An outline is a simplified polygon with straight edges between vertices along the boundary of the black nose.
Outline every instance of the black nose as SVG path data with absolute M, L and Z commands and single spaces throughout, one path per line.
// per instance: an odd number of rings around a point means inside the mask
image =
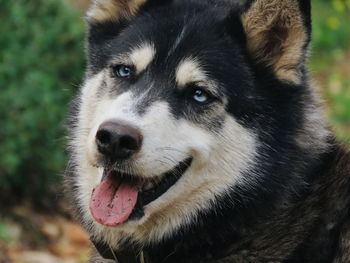
M 98 151 L 106 157 L 113 160 L 130 158 L 134 153 L 140 150 L 142 143 L 142 134 L 138 129 L 120 121 L 109 121 L 101 124 L 97 132 L 96 137 L 96 142 Z

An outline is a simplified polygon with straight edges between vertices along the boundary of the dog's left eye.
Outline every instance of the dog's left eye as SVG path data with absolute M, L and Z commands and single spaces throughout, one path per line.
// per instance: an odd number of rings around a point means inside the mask
M 203 103 L 207 103 L 210 99 L 211 98 L 209 94 L 205 91 L 201 89 L 195 89 L 192 94 L 193 98 L 196 102 Z
M 116 77 L 123 78 L 128 78 L 132 76 L 134 69 L 133 71 L 133 67 L 125 65 L 117 65 L 112 67 L 113 73 Z

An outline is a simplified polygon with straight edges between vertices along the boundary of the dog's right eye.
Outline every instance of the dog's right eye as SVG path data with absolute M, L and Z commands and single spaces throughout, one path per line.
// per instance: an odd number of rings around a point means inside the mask
M 194 100 L 199 103 L 203 104 L 208 102 L 210 99 L 210 95 L 208 93 L 201 89 L 197 89 L 193 91 L 193 95 L 192 95 Z
M 115 76 L 119 78 L 129 78 L 133 75 L 134 71 L 133 67 L 132 66 L 122 65 L 116 65 L 112 67 L 112 71 L 114 75 Z
M 206 105 L 209 104 L 214 101 L 218 99 L 215 97 L 203 88 L 196 86 L 198 85 L 191 84 L 193 85 L 189 85 L 186 91 L 187 97 L 198 104 L 202 105 Z

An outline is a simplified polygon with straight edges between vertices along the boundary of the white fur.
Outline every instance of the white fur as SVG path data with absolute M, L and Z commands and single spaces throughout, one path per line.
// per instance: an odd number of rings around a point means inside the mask
M 322 107 L 323 102 L 318 95 L 317 90 L 317 86 L 311 83 L 310 88 L 312 90 L 311 101 L 303 102 L 306 104 L 304 112 L 302 129 L 297 133 L 296 141 L 300 147 L 316 153 L 326 152 L 329 148 L 328 138 L 332 136 L 330 131 L 327 127 L 324 108 Z
M 156 51 L 154 47 L 154 44 L 149 42 L 145 42 L 138 45 L 128 52 L 120 54 L 114 58 L 113 58 L 111 62 L 116 65 L 121 64 L 130 66 L 134 66 L 136 70 L 136 74 L 139 74 L 146 70 L 149 65 L 151 64 L 155 57 L 156 53 Z
M 182 29 L 180 33 L 177 37 L 168 53 L 167 56 L 170 57 L 178 47 L 183 39 L 185 35 L 187 29 L 186 24 Z
M 214 95 L 219 96 L 218 91 L 218 86 L 216 82 L 208 78 L 206 73 L 198 60 L 199 59 L 187 58 L 180 62 L 176 70 L 176 80 L 180 89 L 186 88 L 188 84 L 194 83 L 199 87 L 203 88 Z
M 189 58 L 187 58 L 180 62 L 176 71 L 176 80 L 180 87 L 185 87 L 187 83 L 188 85 L 189 83 L 198 82 L 204 82 L 208 79 L 205 73 L 201 67 L 200 63 L 195 59 Z
M 120 94 L 113 99 L 106 97 L 100 97 L 97 103 L 96 93 L 104 78 L 103 71 L 88 80 L 82 90 L 82 102 L 80 106 L 79 121 L 73 144 L 78 165 L 78 177 L 76 181 L 79 193 L 79 199 L 85 223 L 91 227 L 90 231 L 94 234 L 95 238 L 103 240 L 114 246 L 118 246 L 118 241 L 129 237 L 136 241 L 147 242 L 154 240 L 159 240 L 168 234 L 194 219 L 200 210 L 209 209 L 217 196 L 224 194 L 230 187 L 245 182 L 242 173 L 249 170 L 251 163 L 255 160 L 257 145 L 255 135 L 249 130 L 243 127 L 231 117 L 227 115 L 220 133 L 211 132 L 185 119 L 176 120 L 171 114 L 167 103 L 160 101 L 153 103 L 143 115 L 137 114 L 136 107 L 144 94 L 135 94 L 128 92 Z M 146 177 L 158 176 L 170 170 L 189 156 L 193 156 L 193 164 L 177 183 L 159 198 L 145 207 L 145 216 L 139 220 L 129 222 L 113 228 L 103 226 L 94 221 L 89 210 L 90 197 L 94 188 L 99 184 L 102 174 L 102 170 L 93 166 L 96 162 L 95 134 L 100 124 L 111 119 L 126 121 L 138 127 L 142 133 L 144 139 L 141 151 L 134 158 L 134 166 L 138 175 Z M 254 182 L 254 178 L 249 178 L 250 182 Z
M 131 60 L 134 66 L 136 67 L 137 73 L 144 71 L 153 60 L 155 56 L 156 52 L 154 47 L 152 44 L 146 43 L 136 48 L 131 52 L 130 57 Z

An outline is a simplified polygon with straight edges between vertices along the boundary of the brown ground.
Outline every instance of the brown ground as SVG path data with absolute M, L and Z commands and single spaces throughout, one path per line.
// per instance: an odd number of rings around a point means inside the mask
M 34 210 L 24 207 L 16 207 L 11 213 L 11 219 L 0 218 L 2 229 L 0 229 L 0 263 L 81 263 L 86 262 L 89 254 L 89 242 L 88 235 L 83 231 L 79 225 L 66 217 L 59 215 L 47 215 L 33 211 Z

